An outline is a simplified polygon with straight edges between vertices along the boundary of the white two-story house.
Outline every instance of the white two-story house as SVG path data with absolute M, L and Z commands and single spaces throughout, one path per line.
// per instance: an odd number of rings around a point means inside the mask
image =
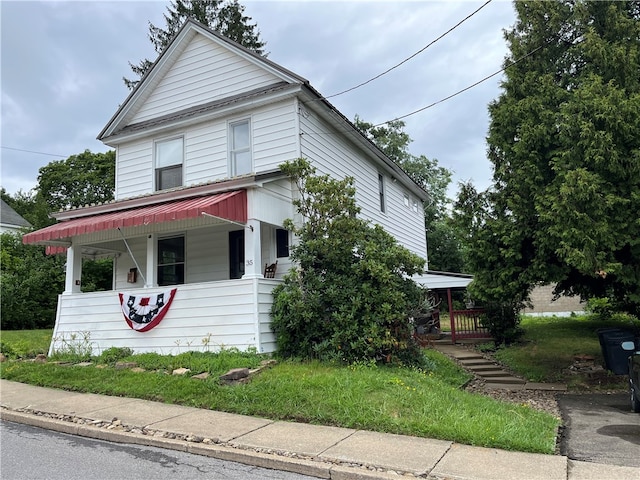
M 254 347 L 262 353 L 275 350 L 275 340 L 270 328 L 271 292 L 291 266 L 288 249 L 294 239 L 282 226 L 284 220 L 295 216 L 292 200 L 296 194 L 291 181 L 278 170 L 280 164 L 303 156 L 320 172 L 339 178 L 354 176 L 361 216 L 384 227 L 403 245 L 426 260 L 427 252 L 422 203 L 428 195 L 312 87 L 307 80 L 225 38 L 194 21 L 188 21 L 97 137 L 116 151 L 115 201 L 105 204 L 87 206 L 54 214 L 58 224 L 25 235 L 22 241 L 67 251 L 66 286 L 59 299 L 52 351 L 84 332 L 96 354 L 111 346 L 131 347 L 137 352 L 175 353 L 187 350 Z M 113 291 L 81 293 L 82 258 L 86 258 L 113 257 Z M 275 278 L 265 278 L 265 266 L 277 263 Z

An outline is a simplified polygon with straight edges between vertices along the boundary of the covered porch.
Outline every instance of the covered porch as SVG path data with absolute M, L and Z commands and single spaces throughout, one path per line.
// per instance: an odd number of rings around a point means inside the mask
M 253 215 L 247 201 L 252 191 L 236 190 L 160 203 L 114 209 L 101 213 L 90 207 L 75 217 L 24 236 L 22 242 L 46 245 L 50 253 L 67 254 L 65 288 L 59 297 L 55 325 L 50 353 L 82 343 L 97 354 L 110 347 L 130 347 L 137 353 L 150 352 L 173 354 L 188 350 L 213 351 L 223 348 L 255 349 L 263 353 L 275 350 L 275 342 L 269 327 L 270 320 L 271 292 L 290 265 L 288 254 L 289 234 L 279 226 Z M 82 292 L 82 265 L 85 258 L 110 258 L 113 262 L 112 291 Z M 126 316 L 133 309 L 140 313 L 140 321 L 153 323 L 140 328 Z M 278 265 L 274 278 L 264 278 L 265 265 Z
M 448 320 L 451 334 L 451 343 L 455 344 L 460 341 L 482 339 L 490 340 L 491 336 L 486 328 L 481 325 L 480 316 L 485 312 L 480 308 L 469 305 L 464 309 L 454 309 L 452 292 L 465 290 L 473 279 L 472 275 L 458 273 L 434 271 L 428 270 L 421 275 L 415 276 L 414 280 L 436 294 L 440 302 L 447 304 L 448 319 L 443 318 L 437 313 L 440 324 Z

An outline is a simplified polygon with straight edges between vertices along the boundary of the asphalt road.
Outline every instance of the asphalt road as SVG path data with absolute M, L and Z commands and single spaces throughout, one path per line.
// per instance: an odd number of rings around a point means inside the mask
M 558 402 L 566 426 L 560 446 L 561 454 L 565 455 L 572 459 L 576 460 L 635 467 L 640 467 L 640 414 L 631 412 L 628 394 L 624 393 L 616 394 L 590 394 L 580 395 L 574 394 L 558 395 Z
M 313 477 L 240 464 L 187 453 L 144 446 L 113 443 L 64 434 L 25 425 L 2 421 L 0 425 L 0 460 L 2 480 L 112 480 L 170 480 L 311 480 Z

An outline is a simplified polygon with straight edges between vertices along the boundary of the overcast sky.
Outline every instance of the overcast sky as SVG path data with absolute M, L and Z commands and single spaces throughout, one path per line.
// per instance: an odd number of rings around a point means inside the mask
M 1 28 L 1 159 L 0 184 L 10 194 L 29 191 L 36 185 L 39 167 L 84 151 L 103 152 L 108 148 L 95 139 L 129 93 L 121 77 L 135 78 L 127 63 L 157 57 L 147 37 L 149 22 L 161 27 L 169 1 L 55 1 L 35 2 L 2 0 L 0 4 Z M 410 57 L 484 4 L 487 0 L 413 1 L 241 1 L 247 14 L 258 25 L 269 59 L 307 79 L 322 95 L 329 96 L 360 84 Z M 500 69 L 508 50 L 502 33 L 516 22 L 513 4 L 506 0 L 494 0 L 451 33 L 388 74 L 353 91 L 329 99 L 350 120 L 358 114 L 362 120 L 377 124 L 400 117 L 440 100 L 463 89 Z M 487 105 L 500 94 L 501 74 L 457 96 L 405 119 L 407 132 L 412 139 L 411 153 L 437 159 L 441 165 L 453 171 L 454 183 L 470 180 L 481 190 L 490 185 L 491 168 L 486 156 L 486 136 L 489 123 Z

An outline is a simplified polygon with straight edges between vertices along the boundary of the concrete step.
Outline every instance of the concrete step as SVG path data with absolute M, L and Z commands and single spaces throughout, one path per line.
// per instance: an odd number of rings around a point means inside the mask
M 513 377 L 507 372 L 503 370 L 495 370 L 480 372 L 476 372 L 478 376 L 482 377 L 491 378 L 504 378 L 506 377 L 511 378 L 516 378 L 518 377 Z
M 480 374 L 481 372 L 490 371 L 494 371 L 501 368 L 497 365 L 493 364 L 487 364 L 485 365 L 477 365 L 465 366 L 465 368 L 473 372 Z
M 459 359 L 460 362 L 463 366 L 468 367 L 477 366 L 494 365 L 496 364 L 483 358 L 477 358 L 475 359 Z
M 484 386 L 489 389 L 499 389 L 516 391 L 525 389 L 525 384 L 515 384 L 501 383 L 503 384 L 497 383 L 491 383 L 487 382 Z
M 503 377 L 491 377 L 487 379 L 487 383 L 496 384 L 506 384 L 525 385 L 526 381 L 521 379 L 509 376 Z

